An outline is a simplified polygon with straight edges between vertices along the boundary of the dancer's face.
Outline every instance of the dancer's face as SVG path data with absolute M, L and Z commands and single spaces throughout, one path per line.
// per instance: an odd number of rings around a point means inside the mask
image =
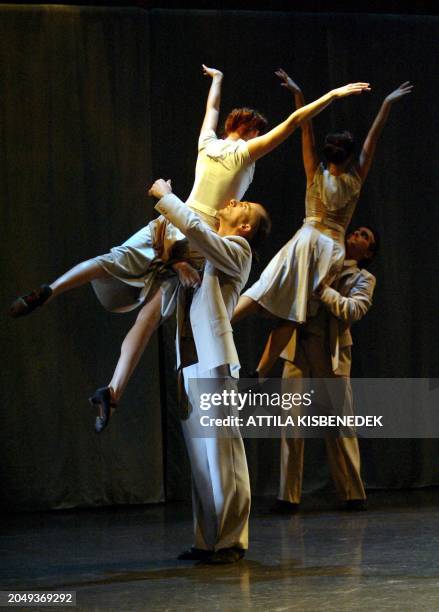
M 363 259 L 367 259 L 371 257 L 373 253 L 373 247 L 375 243 L 375 238 L 372 231 L 366 227 L 359 227 L 347 236 L 346 241 L 346 259 L 354 259 L 357 261 L 362 261 Z
M 228 205 L 219 212 L 221 223 L 231 229 L 238 230 L 236 233 L 241 233 L 241 235 L 246 235 L 252 232 L 252 229 L 257 227 L 259 223 L 259 219 L 263 209 L 260 204 L 244 201 L 239 201 L 233 199 L 229 201 Z

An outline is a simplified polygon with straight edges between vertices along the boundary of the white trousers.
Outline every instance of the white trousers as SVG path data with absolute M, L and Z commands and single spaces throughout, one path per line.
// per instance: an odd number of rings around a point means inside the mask
M 248 523 L 251 499 L 249 476 L 244 446 L 238 427 L 222 427 L 205 431 L 200 426 L 200 416 L 212 416 L 223 418 L 234 415 L 230 406 L 217 406 L 214 413 L 202 411 L 197 400 L 201 383 L 197 385 L 197 379 L 212 379 L 208 389 L 221 393 L 224 387 L 223 381 L 226 380 L 225 385 L 230 388 L 236 384 L 229 374 L 229 367 L 225 365 L 205 372 L 198 363 L 183 369 L 186 392 L 189 398 L 190 412 L 187 418 L 182 420 L 183 432 L 190 461 L 192 476 L 192 490 L 195 538 L 194 547 L 211 551 L 232 547 L 248 549 Z M 214 379 L 220 379 L 216 385 Z

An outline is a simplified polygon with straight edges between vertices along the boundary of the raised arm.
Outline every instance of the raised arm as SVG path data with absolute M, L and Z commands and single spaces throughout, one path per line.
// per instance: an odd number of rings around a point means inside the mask
M 248 149 L 253 162 L 270 152 L 282 143 L 295 129 L 299 124 L 310 119 L 319 113 L 333 101 L 338 98 L 344 97 L 355 94 L 361 94 L 364 90 L 370 91 L 369 83 L 359 83 L 351 84 L 332 90 L 317 100 L 297 110 L 293 113 L 284 121 L 267 133 L 248 141 Z
M 301 122 L 302 136 L 302 154 L 307 183 L 311 183 L 315 174 L 315 172 L 319 164 L 319 159 L 316 152 L 314 132 L 311 120 Z M 279 69 L 275 73 L 281 80 L 281 86 L 286 88 L 294 95 L 296 111 L 305 105 L 305 101 L 303 93 L 299 86 L 288 75 L 283 69 Z
M 251 247 L 245 239 L 237 236 L 225 237 L 220 236 L 201 221 L 200 217 L 181 201 L 178 197 L 173 194 L 170 184 L 162 179 L 157 179 L 147 193 L 160 200 L 154 208 L 163 215 L 189 239 L 193 247 L 217 268 L 232 277 L 244 278 L 248 275 L 251 263 Z
M 363 182 L 366 178 L 371 166 L 375 152 L 377 143 L 383 129 L 387 121 L 392 105 L 397 101 L 412 91 L 413 87 L 408 80 L 387 96 L 384 100 L 364 142 L 360 155 L 357 170 Z
M 221 89 L 223 76 L 222 72 L 214 68 L 209 68 L 203 64 L 202 66 L 204 75 L 211 77 L 212 79 L 206 105 L 206 109 L 204 118 L 200 133 L 202 133 L 207 130 L 212 130 L 216 131 L 218 123 L 221 97 Z

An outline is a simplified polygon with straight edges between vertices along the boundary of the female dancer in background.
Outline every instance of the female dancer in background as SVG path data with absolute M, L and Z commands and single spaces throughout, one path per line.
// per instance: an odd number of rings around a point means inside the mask
M 318 303 L 310 299 L 322 283 L 331 284 L 341 269 L 345 254 L 344 245 L 344 234 L 354 212 L 362 185 L 370 169 L 378 140 L 393 103 L 412 91 L 412 85 L 407 81 L 386 97 L 364 143 L 358 160 L 353 159 L 354 139 L 351 133 L 346 131 L 326 135 L 323 151 L 327 162 L 327 167 L 320 163 L 316 151 L 312 121 L 302 122 L 302 151 L 307 183 L 305 204 L 306 216 L 303 226 L 269 263 L 256 283 L 241 296 L 232 319 L 233 324 L 249 314 L 258 312 L 273 315 L 279 319 L 278 324 L 269 337 L 256 371 L 261 378 L 266 376 L 287 344 L 296 326 L 305 322 L 308 314 L 314 314 L 313 309 Z M 282 81 L 281 85 L 290 90 L 294 95 L 297 110 L 305 104 L 302 89 L 280 68 L 276 73 Z
M 16 317 L 26 315 L 64 292 L 91 282 L 101 302 L 110 311 L 128 311 L 143 303 L 135 323 L 124 340 L 119 360 L 109 386 L 98 389 L 90 400 L 98 406 L 100 414 L 96 420 L 95 429 L 98 433 L 103 430 L 150 338 L 162 319 L 160 286 L 169 275 L 171 268 L 178 273 L 183 284 L 190 286 L 199 282 L 198 274 L 180 257 L 181 245 L 184 237 L 161 217 L 138 232 L 122 245 L 114 248 L 108 254 L 80 263 L 49 285 L 44 285 L 35 291 L 19 298 L 12 305 L 11 314 Z M 204 73 L 212 78 L 205 114 L 199 138 L 199 149 L 194 186 L 187 202 L 212 229 L 217 229 L 216 213 L 232 199 L 241 199 L 252 180 L 255 161 L 271 151 L 285 140 L 301 122 L 314 116 L 337 98 L 360 93 L 369 87 L 367 83 L 355 83 L 331 91 L 314 102 L 295 111 L 286 120 L 264 135 L 259 135 L 267 122 L 258 112 L 246 108 L 234 109 L 227 118 L 225 126 L 226 139 L 218 139 L 215 133 L 218 123 L 222 78 L 220 70 L 203 66 Z M 185 252 L 183 256 L 197 264 L 197 254 Z

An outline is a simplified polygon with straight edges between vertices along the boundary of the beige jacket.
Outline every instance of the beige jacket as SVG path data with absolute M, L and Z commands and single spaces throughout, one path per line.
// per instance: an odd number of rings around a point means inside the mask
M 230 320 L 242 290 L 249 277 L 252 260 L 251 248 L 246 239 L 240 236 L 221 237 L 202 222 L 199 216 L 173 194 L 168 194 L 157 203 L 155 208 L 187 237 L 192 247 L 198 251 L 206 260 L 201 286 L 194 290 L 190 313 L 190 322 L 201 371 L 213 369 L 222 365 L 229 365 L 233 376 L 237 377 L 240 365 L 234 341 Z M 177 368 L 180 365 L 179 339 L 183 323 L 183 310 L 177 305 Z M 169 311 L 169 306 L 162 304 L 162 310 Z M 167 293 L 165 289 L 163 300 L 167 301 Z M 169 300 L 173 299 L 171 290 Z
M 372 304 L 372 298 L 376 283 L 376 278 L 365 269 L 360 270 L 354 260 L 345 261 L 343 269 L 334 287 L 326 287 L 320 297 L 322 303 L 330 314 L 329 321 L 329 342 L 333 372 L 337 375 L 349 376 L 351 367 L 351 347 L 353 343 L 350 328 L 353 323 L 360 320 L 368 311 Z M 306 327 L 307 333 L 325 335 L 326 331 L 321 325 L 325 318 L 318 315 L 307 320 Z M 294 362 L 296 344 L 294 336 L 282 354 L 283 359 Z

